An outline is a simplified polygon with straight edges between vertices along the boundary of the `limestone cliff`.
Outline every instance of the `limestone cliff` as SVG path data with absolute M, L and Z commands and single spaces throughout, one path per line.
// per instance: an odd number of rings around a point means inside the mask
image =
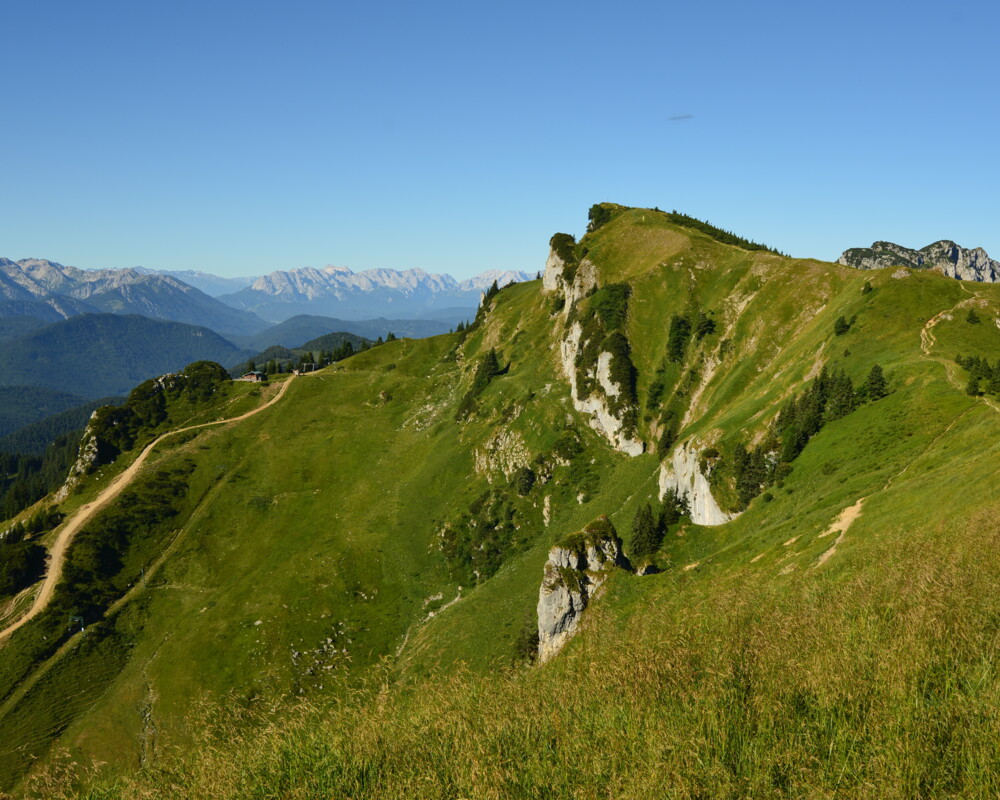
M 92 423 L 97 415 L 97 411 L 94 411 L 91 416 L 80 442 L 76 459 L 69 469 L 66 480 L 53 496 L 56 503 L 64 501 L 72 492 L 84 476 L 92 472 L 101 463 L 102 449 L 101 444 L 94 430 Z
M 539 643 L 538 648 L 539 661 L 543 663 L 554 657 L 577 631 L 583 611 L 615 568 L 631 570 L 631 566 L 622 551 L 622 542 L 607 516 L 601 516 L 581 531 L 571 535 L 551 549 L 544 570 L 537 607 Z
M 860 269 L 876 269 L 899 266 L 917 269 L 936 269 L 951 278 L 981 282 L 1000 282 L 1000 262 L 990 258 L 983 248 L 965 249 L 951 240 L 940 240 L 918 250 L 908 248 L 886 241 L 875 241 L 870 248 L 854 248 L 846 250 L 838 259 L 838 263 Z
M 687 503 L 691 519 L 695 524 L 711 526 L 723 524 L 735 518 L 739 514 L 723 512 L 713 496 L 708 479 L 701 471 L 699 465 L 699 452 L 695 442 L 679 445 L 673 452 L 671 459 L 662 463 L 659 481 L 659 487 L 661 500 L 670 489 Z
M 593 363 L 583 364 L 582 358 L 589 342 L 579 321 L 575 320 L 563 328 L 559 349 L 560 363 L 569 383 L 574 409 L 587 416 L 591 427 L 606 437 L 614 448 L 631 456 L 637 456 L 644 452 L 645 444 L 635 436 L 634 424 L 629 424 L 629 404 L 624 401 L 622 387 L 612 379 L 612 352 L 599 351 Z M 562 318 L 567 319 L 575 306 L 597 288 L 596 267 L 587 259 L 577 262 L 569 261 L 560 254 L 554 245 L 547 261 L 543 281 L 543 290 L 562 300 Z M 581 388 L 579 376 L 582 372 L 590 385 L 585 389 Z

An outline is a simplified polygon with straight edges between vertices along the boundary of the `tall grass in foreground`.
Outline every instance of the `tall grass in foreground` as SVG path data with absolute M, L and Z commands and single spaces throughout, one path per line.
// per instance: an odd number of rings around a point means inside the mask
M 995 508 L 958 530 L 898 534 L 856 550 L 868 557 L 850 572 L 831 577 L 822 570 L 779 578 L 748 569 L 723 582 L 685 590 L 681 581 L 658 583 L 624 629 L 594 607 L 584 638 L 551 665 L 490 676 L 459 675 L 406 688 L 384 684 L 351 694 L 334 708 L 299 707 L 278 719 L 217 709 L 206 715 L 197 747 L 165 752 L 155 765 L 123 778 L 102 778 L 82 793 L 91 798 L 446 798 L 994 797 L 1000 794 L 1000 682 L 997 675 L 997 637 L 1000 630 L 1000 528 Z M 74 794 L 70 784 L 51 773 L 36 778 L 30 795 Z

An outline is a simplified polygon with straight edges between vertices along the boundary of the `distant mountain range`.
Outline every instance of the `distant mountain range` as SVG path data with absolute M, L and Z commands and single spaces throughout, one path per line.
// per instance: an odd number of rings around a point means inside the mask
M 490 271 L 464 281 L 419 270 L 371 270 L 358 273 L 338 267 L 296 269 L 257 277 L 225 278 L 198 271 L 160 271 L 143 268 L 85 270 L 43 259 L 30 258 L 16 261 L 0 257 L 0 387 L 11 387 L 0 392 L 0 435 L 95 398 L 124 394 L 145 379 L 181 369 L 193 360 L 214 360 L 229 368 L 273 344 L 293 348 L 327 334 L 343 333 L 375 340 L 392 332 L 399 337 L 420 338 L 447 332 L 461 320 L 473 319 L 482 293 L 495 281 L 501 286 L 533 277 L 524 272 Z
M 129 269 L 84 270 L 41 259 L 26 259 L 16 262 L 0 257 L 0 317 L 36 317 L 50 322 L 84 313 L 140 314 L 147 317 L 204 326 L 223 333 L 251 334 L 268 326 L 265 322 L 252 313 L 228 306 L 174 277 Z
M 946 275 L 957 279 L 991 283 L 1000 281 L 1000 262 L 991 258 L 983 248 L 966 249 L 950 240 L 939 240 L 917 251 L 888 241 L 875 241 L 870 248 L 852 248 L 845 251 L 838 260 L 840 264 L 860 269 L 875 269 L 900 266 L 918 269 L 937 269 Z
M 227 336 L 245 337 L 301 314 L 359 321 L 375 318 L 437 320 L 447 324 L 434 328 L 433 333 L 441 332 L 474 314 L 483 292 L 495 281 L 500 286 L 533 278 L 526 272 L 491 270 L 461 282 L 447 274 L 431 274 L 419 269 L 404 270 L 376 269 L 356 273 L 345 267 L 306 268 L 272 272 L 266 276 L 226 278 L 195 270 L 163 271 L 143 268 L 84 270 L 42 259 L 11 260 L 0 257 L 0 320 L 11 320 L 0 331 L 0 338 L 31 330 L 31 319 L 53 322 L 86 313 L 133 314 L 203 326 Z M 432 335 L 405 332 L 401 335 Z
M 168 276 L 179 280 L 199 290 L 212 297 L 217 297 L 221 295 L 236 292 L 252 284 L 259 276 L 229 277 L 223 277 L 197 270 L 155 270 L 143 267 L 135 267 L 136 271 L 144 274 Z
M 321 269 L 308 268 L 274 272 L 256 279 L 253 283 L 237 292 L 220 296 L 219 300 L 233 307 L 249 311 L 274 322 L 280 322 L 300 314 L 323 315 L 355 320 L 382 316 L 427 318 L 445 310 L 476 309 L 481 295 L 495 280 L 499 286 L 531 279 L 532 275 L 524 272 L 491 270 L 461 282 L 447 274 L 431 274 L 419 269 L 400 271 L 385 269 L 369 270 L 357 273 L 346 268 L 329 266 Z

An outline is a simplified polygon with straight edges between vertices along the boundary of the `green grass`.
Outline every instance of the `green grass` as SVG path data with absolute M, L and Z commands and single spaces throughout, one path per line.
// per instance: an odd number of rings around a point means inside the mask
M 129 648 L 108 647 L 83 706 L 50 719 L 84 653 L 70 653 L 0 723 L 39 757 L 55 744 L 67 754 L 47 763 L 106 761 L 92 796 L 263 797 L 493 797 L 990 796 L 997 792 L 996 579 L 996 464 L 1000 414 L 953 383 L 945 364 L 959 352 L 997 359 L 1000 331 L 992 323 L 1000 288 L 976 285 L 983 323 L 969 326 L 961 312 L 935 326 L 931 353 L 921 351 L 921 330 L 932 317 L 973 297 L 960 283 L 926 271 L 900 277 L 732 248 L 641 210 L 622 211 L 583 241 L 604 283 L 630 283 L 627 329 L 639 379 L 641 433 L 651 443 L 657 415 L 643 405 L 656 370 L 663 364 L 671 314 L 712 311 L 718 330 L 692 346 L 668 382 L 695 368 L 700 377 L 681 401 L 692 410 L 680 435 L 707 443 L 749 442 L 822 364 L 839 364 L 859 384 L 874 362 L 886 368 L 892 394 L 825 425 L 793 463 L 792 474 L 726 527 L 704 528 L 685 522 L 664 541 L 659 576 L 615 576 L 562 656 L 540 669 L 511 666 L 523 620 L 534 608 L 547 551 L 555 542 L 605 513 L 628 545 L 634 511 L 656 495 L 660 456 L 616 454 L 574 410 L 556 356 L 562 323 L 535 281 L 501 291 L 487 319 L 468 334 L 390 342 L 294 383 L 281 403 L 238 425 L 204 431 L 163 451 L 158 466 L 193 457 L 190 496 L 170 552 L 145 589 L 108 621 Z M 503 488 L 516 468 L 548 457 L 567 434 L 584 444 L 572 464 L 559 464 L 521 500 L 532 527 L 492 577 L 475 585 L 457 577 L 438 549 L 437 533 L 488 488 Z M 493 346 L 507 370 L 489 383 L 468 420 L 454 419 L 481 356 Z M 862 497 L 863 511 L 823 563 L 839 535 L 820 535 Z M 833 321 L 857 315 L 850 332 L 835 338 Z M 549 526 L 537 522 L 546 501 L 552 512 Z M 0 649 L 0 674 L 14 653 Z

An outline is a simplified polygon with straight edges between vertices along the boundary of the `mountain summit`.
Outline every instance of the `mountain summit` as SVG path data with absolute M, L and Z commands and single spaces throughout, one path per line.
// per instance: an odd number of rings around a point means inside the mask
M 950 240 L 940 240 L 916 251 L 888 241 L 875 241 L 870 248 L 852 248 L 843 252 L 837 263 L 859 269 L 878 269 L 896 266 L 902 266 L 917 269 L 937 269 L 947 276 L 961 280 L 991 283 L 1000 281 L 1000 262 L 990 258 L 983 248 L 966 249 Z

